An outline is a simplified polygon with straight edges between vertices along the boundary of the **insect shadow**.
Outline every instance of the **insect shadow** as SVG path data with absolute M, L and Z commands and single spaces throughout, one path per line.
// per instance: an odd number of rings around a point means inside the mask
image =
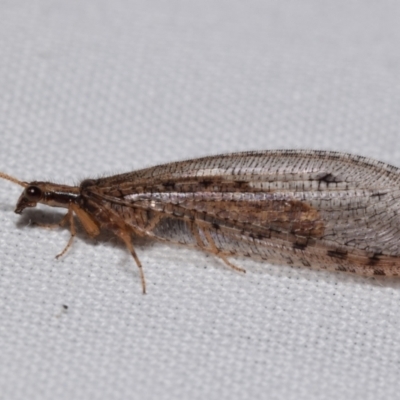
M 23 214 L 21 214 L 15 225 L 19 228 L 29 228 L 33 229 L 69 231 L 69 226 L 59 226 L 58 224 L 64 216 L 65 213 L 39 208 L 40 209 L 26 209 Z M 85 244 L 90 245 L 101 243 L 116 248 L 126 249 L 126 247 L 122 241 L 118 240 L 112 233 L 105 230 L 101 230 L 100 234 L 94 238 L 89 237 L 77 219 L 76 228 L 76 234 L 75 239 L 82 240 Z M 140 248 L 149 247 L 155 243 L 148 238 L 134 236 L 135 245 Z M 52 227 L 47 227 L 46 225 L 50 225 Z

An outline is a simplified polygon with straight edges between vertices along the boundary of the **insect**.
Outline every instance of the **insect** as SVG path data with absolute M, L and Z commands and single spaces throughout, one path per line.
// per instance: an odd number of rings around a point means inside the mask
M 57 257 L 63 255 L 71 245 L 76 232 L 74 214 L 90 237 L 96 237 L 102 228 L 109 230 L 124 242 L 138 266 L 144 294 L 147 288 L 141 263 L 132 244 L 132 235 L 144 236 L 197 248 L 214 255 L 236 270 L 244 271 L 229 261 L 230 257 L 245 256 L 279 264 L 296 265 L 368 275 L 400 276 L 400 170 L 385 163 L 363 157 L 334 152 L 283 150 L 227 154 L 171 163 L 104 178 L 83 180 L 78 187 L 40 181 L 24 182 L 3 173 L 0 177 L 23 186 L 24 190 L 18 200 L 15 211 L 20 214 L 26 207 L 34 207 L 39 203 L 68 209 L 59 225 L 69 224 L 71 236 L 64 249 Z

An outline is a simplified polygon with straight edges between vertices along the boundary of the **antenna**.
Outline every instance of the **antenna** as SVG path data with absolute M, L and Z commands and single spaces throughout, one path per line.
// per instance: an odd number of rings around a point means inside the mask
M 21 181 L 11 176 L 4 173 L 0 172 L 0 178 L 10 181 L 24 187 L 27 187 L 29 183 Z

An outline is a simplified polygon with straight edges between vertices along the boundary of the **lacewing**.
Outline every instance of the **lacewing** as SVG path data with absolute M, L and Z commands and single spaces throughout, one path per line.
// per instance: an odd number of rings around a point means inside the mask
M 24 190 L 18 200 L 15 211 L 20 214 L 26 207 L 34 207 L 39 203 L 67 209 L 67 213 L 58 225 L 69 224 L 71 235 L 69 242 L 59 256 L 63 255 L 70 246 L 76 232 L 74 218 L 75 215 L 89 236 L 94 237 L 103 229 L 109 230 L 124 242 L 139 268 L 143 292 L 147 290 L 142 266 L 132 243 L 132 235 L 145 236 L 165 241 L 193 247 L 215 255 L 235 270 L 244 271 L 229 261 L 229 257 L 244 256 L 279 264 L 303 266 L 368 275 L 399 276 L 400 269 L 400 170 L 390 165 L 364 157 L 335 152 L 284 150 L 227 154 L 171 163 L 105 178 L 84 180 L 77 186 L 68 186 L 42 181 L 24 182 L 3 173 L 0 177 L 23 186 Z

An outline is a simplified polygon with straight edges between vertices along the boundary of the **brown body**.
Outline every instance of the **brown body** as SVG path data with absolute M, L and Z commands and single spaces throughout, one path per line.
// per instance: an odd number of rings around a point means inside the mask
M 69 222 L 71 227 L 71 239 L 62 253 L 69 247 L 75 234 L 73 214 L 76 215 L 89 235 L 94 237 L 103 229 L 108 229 L 124 241 L 140 269 L 144 292 L 145 282 L 140 262 L 134 250 L 131 240 L 132 233 L 199 248 L 217 256 L 234 269 L 241 270 L 226 259 L 232 256 L 247 256 L 282 264 L 299 265 L 370 275 L 398 276 L 400 272 L 400 174 L 397 168 L 374 160 L 334 152 L 272 151 L 231 154 L 173 163 L 101 179 L 83 181 L 78 188 L 46 182 L 21 182 L 4 174 L 0 176 L 26 187 L 17 204 L 16 212 L 20 213 L 25 207 L 33 207 L 38 203 L 67 208 L 68 212 L 60 224 Z

